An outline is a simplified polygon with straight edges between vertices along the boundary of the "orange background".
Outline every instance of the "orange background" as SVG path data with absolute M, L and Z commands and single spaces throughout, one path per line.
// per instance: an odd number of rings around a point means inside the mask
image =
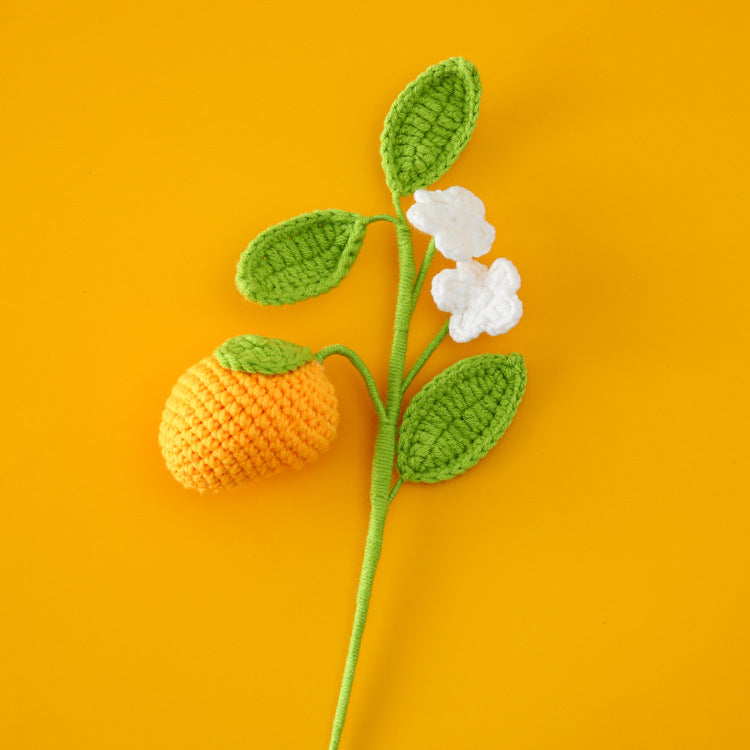
M 228 337 L 252 331 L 316 347 L 340 341 L 360 351 L 383 385 L 394 298 L 395 253 L 391 226 L 375 225 L 348 279 L 330 294 L 287 309 L 260 308 L 242 299 L 233 286 L 235 265 L 247 242 L 269 225 L 313 208 L 338 207 L 370 214 L 390 210 L 377 155 L 382 119 L 400 88 L 430 64 L 459 53 L 475 61 L 484 81 L 483 108 L 472 144 L 440 185 L 465 184 L 484 200 L 498 236 L 493 255 L 510 257 L 521 271 L 526 315 L 507 336 L 442 346 L 419 382 L 460 357 L 485 351 L 523 352 L 530 385 L 515 422 L 497 449 L 468 475 L 440 486 L 406 486 L 392 510 L 342 749 L 504 748 L 508 750 L 750 747 L 748 705 L 748 270 L 748 18 L 741 2 L 668 2 L 412 3 L 94 2 L 29 3 L 11 0 L 2 9 L 2 220 L 3 425 L 0 458 L 2 616 L 0 620 L 0 746 L 10 749 L 325 748 L 345 654 L 367 518 L 368 467 L 375 424 L 363 385 L 344 359 L 326 365 L 341 400 L 340 439 L 311 468 L 214 497 L 182 491 L 163 467 L 156 440 L 161 407 L 177 375 Z M 445 319 L 426 296 L 414 322 L 411 356 L 415 356 Z

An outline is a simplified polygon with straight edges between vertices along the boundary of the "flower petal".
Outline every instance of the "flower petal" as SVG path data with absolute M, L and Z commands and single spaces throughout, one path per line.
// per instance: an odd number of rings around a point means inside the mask
M 496 336 L 507 332 L 519 322 L 523 312 L 523 305 L 515 292 L 520 288 L 521 278 L 515 266 L 507 259 L 497 259 L 489 269 L 481 263 L 473 260 L 457 262 L 455 269 L 446 269 L 437 274 L 432 281 L 432 295 L 438 309 L 452 314 L 449 325 L 449 332 L 454 341 L 462 343 L 472 340 L 483 332 Z
M 468 190 L 460 186 L 454 186 L 443 190 L 432 191 L 418 190 L 414 193 L 415 202 L 407 212 L 407 218 L 414 227 L 434 237 L 436 247 L 445 257 L 457 261 L 467 261 L 474 257 L 479 257 L 489 252 L 495 237 L 495 228 L 485 220 L 485 207 L 481 200 Z
M 511 261 L 505 258 L 501 258 L 494 261 L 490 266 L 485 283 L 493 289 L 502 289 L 511 293 L 517 292 L 521 284 L 521 278 L 516 268 Z
M 523 314 L 523 306 L 521 301 L 516 294 L 508 295 L 501 295 L 499 294 L 494 296 L 490 305 L 486 310 L 483 322 L 484 329 L 489 335 L 494 336 L 506 333 L 518 324 Z
M 485 288 L 483 282 L 487 269 L 483 264 L 472 260 L 465 262 L 459 262 L 455 269 L 447 269 L 440 272 L 433 278 L 431 288 L 432 295 L 436 305 L 442 311 L 454 313 L 467 309 L 475 298 L 482 295 Z
M 451 315 L 449 323 L 449 333 L 452 339 L 457 343 L 465 343 L 478 337 L 483 331 L 483 325 L 480 317 L 468 310 Z

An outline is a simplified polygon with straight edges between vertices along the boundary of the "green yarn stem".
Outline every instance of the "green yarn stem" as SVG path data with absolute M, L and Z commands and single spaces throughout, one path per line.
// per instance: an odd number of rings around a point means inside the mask
M 396 227 L 399 258 L 399 281 L 394 324 L 394 332 L 389 363 L 387 391 L 384 414 L 379 420 L 372 465 L 370 497 L 371 511 L 363 562 L 357 594 L 354 622 L 328 750 L 338 750 L 348 708 L 355 671 L 367 616 L 375 573 L 380 556 L 386 517 L 390 503 L 404 482 L 400 478 L 392 485 L 395 464 L 398 423 L 402 402 L 402 383 L 405 370 L 409 328 L 413 311 L 412 298 L 415 276 L 415 267 L 411 231 L 397 196 L 394 192 L 393 201 L 397 216 L 392 220 Z
M 334 750 L 338 748 L 346 716 L 363 633 L 367 617 L 376 567 L 380 556 L 388 504 L 383 503 L 373 507 L 370 518 L 364 556 L 357 593 L 355 616 L 348 651 L 332 732 L 329 749 Z
M 368 224 L 380 221 L 390 222 L 394 224 L 399 223 L 397 219 L 391 215 L 387 214 L 382 214 L 378 215 L 374 215 L 367 217 L 366 222 Z
M 417 302 L 425 280 L 427 273 L 436 251 L 434 238 L 431 239 L 420 267 L 414 286 L 412 294 L 412 314 L 416 306 Z
M 381 398 L 374 379 L 369 369 L 359 355 L 350 348 L 343 345 L 335 344 L 323 348 L 315 355 L 315 359 L 321 363 L 329 356 L 336 354 L 346 357 L 360 374 L 364 381 L 373 404 L 380 419 L 386 418 L 385 408 Z
M 403 478 L 399 477 L 399 478 L 394 485 L 389 496 L 389 501 L 388 499 L 389 504 L 394 499 L 401 487 L 405 481 Z
M 449 321 L 446 321 L 439 331 L 425 349 L 409 371 L 403 381 L 402 390 L 402 395 L 406 391 L 413 380 L 435 350 L 444 339 L 448 333 L 449 327 Z

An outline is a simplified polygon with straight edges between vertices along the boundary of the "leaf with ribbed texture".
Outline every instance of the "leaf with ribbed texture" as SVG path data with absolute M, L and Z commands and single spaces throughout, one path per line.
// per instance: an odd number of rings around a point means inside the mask
M 312 349 L 286 341 L 255 335 L 243 335 L 228 340 L 215 350 L 214 355 L 221 366 L 231 370 L 268 375 L 282 374 L 295 370 L 311 361 L 313 357 Z
M 450 58 L 428 69 L 406 87 L 393 104 L 387 117 L 381 137 L 381 156 L 387 184 L 396 196 L 406 196 L 435 182 L 450 168 L 470 140 L 478 117 L 481 94 L 481 86 L 478 72 L 472 63 L 462 58 Z
M 236 283 L 239 290 L 246 298 L 265 305 L 291 304 L 329 291 L 340 283 L 349 271 L 360 250 L 366 232 L 367 218 L 355 213 L 332 209 L 304 214 L 269 228 L 253 240 L 241 256 L 237 270 Z
M 405 411 L 398 440 L 397 467 L 403 479 L 416 482 L 435 482 L 450 479 L 468 470 L 489 452 L 502 436 L 514 417 L 525 388 L 526 372 L 523 357 L 519 355 L 482 354 L 458 362 L 438 375 L 416 394 Z

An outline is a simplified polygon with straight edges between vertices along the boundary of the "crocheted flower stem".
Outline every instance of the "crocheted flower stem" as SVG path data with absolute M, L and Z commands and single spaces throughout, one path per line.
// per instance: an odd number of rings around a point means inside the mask
M 374 378 L 367 366 L 357 353 L 350 348 L 343 345 L 335 344 L 323 348 L 315 355 L 315 359 L 321 363 L 329 356 L 336 354 L 346 357 L 360 374 L 364 381 L 370 397 L 380 420 L 386 417 L 385 408 L 376 385 Z
M 343 729 L 347 711 L 363 633 L 367 617 L 376 568 L 380 557 L 385 523 L 389 502 L 384 502 L 373 505 L 370 517 L 367 538 L 357 594 L 355 615 L 333 727 L 329 750 L 337 750 Z
M 387 392 L 384 415 L 379 420 L 372 465 L 370 498 L 371 511 L 363 562 L 358 589 L 353 627 L 328 750 L 338 750 L 346 716 L 363 633 L 367 617 L 374 578 L 381 551 L 385 522 L 389 506 L 404 481 L 400 479 L 393 483 L 398 427 L 402 401 L 402 382 L 405 370 L 409 328 L 413 309 L 411 304 L 415 273 L 411 231 L 400 205 L 398 197 L 394 195 L 394 204 L 397 216 L 393 221 L 396 227 L 399 257 L 399 282 L 394 325 L 394 332 L 389 363 Z
M 429 268 L 436 251 L 435 240 L 431 238 L 417 276 L 412 294 L 411 308 L 413 313 L 415 308 Z
M 444 324 L 416 361 L 403 380 L 402 393 L 406 391 L 413 380 L 435 350 L 448 334 L 450 321 L 448 319 Z

